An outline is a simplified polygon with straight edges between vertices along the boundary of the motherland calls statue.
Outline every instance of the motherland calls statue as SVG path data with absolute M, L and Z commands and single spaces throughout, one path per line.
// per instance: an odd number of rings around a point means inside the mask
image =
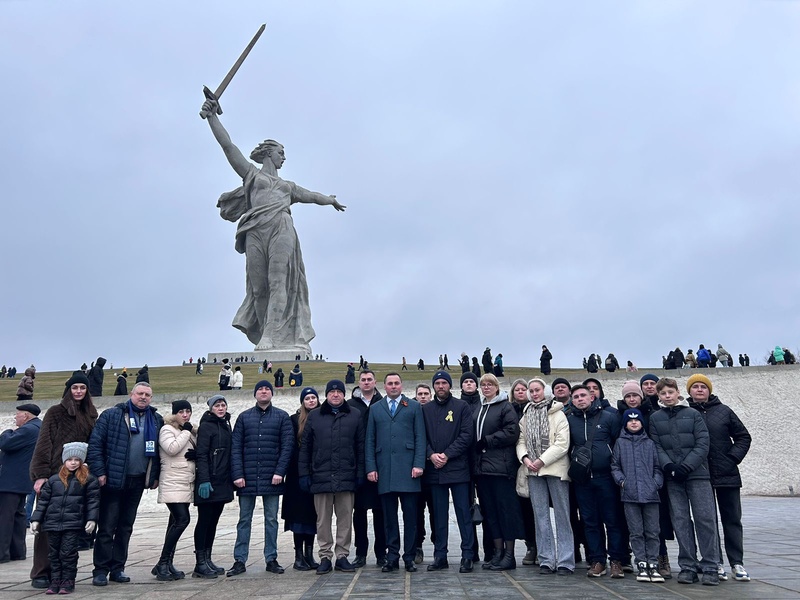
M 221 196 L 217 204 L 222 218 L 234 222 L 238 220 L 235 247 L 238 252 L 246 254 L 246 296 L 231 324 L 245 333 L 257 350 L 288 351 L 292 354 L 311 355 L 310 342 L 315 336 L 311 321 L 308 291 L 300 244 L 292 220 L 290 206 L 298 202 L 333 206 L 338 212 L 346 209 L 336 198 L 307 190 L 292 182 L 281 179 L 277 174 L 285 160 L 284 147 L 274 140 L 265 140 L 252 151 L 250 159 L 262 165 L 260 169 L 247 160 L 231 139 L 218 117 L 218 102 L 211 96 L 203 105 L 201 116 L 207 117 L 210 128 L 230 164 L 243 181 L 243 186 Z

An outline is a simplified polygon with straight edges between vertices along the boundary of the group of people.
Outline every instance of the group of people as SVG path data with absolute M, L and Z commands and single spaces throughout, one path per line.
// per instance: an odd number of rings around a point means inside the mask
M 16 375 L 17 371 L 16 367 L 12 367 L 8 368 L 5 364 L 0 367 L 0 379 L 5 378 L 13 379 Z
M 716 353 L 700 344 L 696 353 L 690 348 L 685 355 L 679 346 L 669 352 L 666 356 L 662 356 L 662 367 L 668 370 L 686 368 L 716 368 L 718 364 L 724 367 L 734 367 L 734 361 L 732 355 L 719 343 Z M 739 366 L 750 366 L 750 359 L 748 355 L 740 353 L 738 358 Z
M 404 395 L 400 373 L 384 376 L 385 397 L 377 391 L 374 371 L 362 370 L 357 391 L 348 401 L 344 382 L 329 380 L 322 397 L 310 386 L 300 391 L 300 406 L 292 416 L 272 404 L 273 384 L 263 379 L 254 386 L 255 405 L 232 421 L 224 395 L 212 395 L 197 427 L 192 424 L 192 404 L 178 399 L 164 419 L 151 405 L 152 391 L 148 383 L 135 384 L 128 400 L 97 415 L 86 376 L 79 372 L 67 381 L 61 403 L 49 409 L 40 422 L 38 406 L 19 405 L 16 428 L 0 435 L 4 469 L 0 469 L 0 518 L 15 523 L 9 535 L 0 536 L 0 560 L 25 558 L 24 499 L 31 486 L 39 496 L 30 526 L 36 533 L 31 584 L 52 593 L 70 593 L 74 587 L 78 549 L 90 547 L 95 525 L 93 586 L 131 581 L 124 571 L 130 537 L 143 490 L 154 488 L 170 512 L 161 554 L 151 573 L 161 581 L 185 577 L 174 564 L 175 546 L 191 522 L 190 504 L 197 507 L 194 577 L 215 578 L 226 572 L 211 560 L 216 528 L 224 507 L 238 495 L 239 515 L 230 577 L 246 572 L 255 500 L 261 496 L 264 512 L 264 556 L 267 572 L 281 574 L 277 546 L 279 497 L 283 495 L 284 530 L 294 533 L 294 570 L 351 572 L 366 565 L 369 552 L 368 511 L 373 515 L 373 553 L 381 571 L 415 571 L 422 562 L 426 506 L 434 552 L 428 571 L 448 570 L 449 515 L 451 500 L 460 536 L 460 573 L 471 573 L 483 547 L 483 569 L 498 571 L 516 568 L 515 540 L 526 541 L 525 565 L 539 564 L 540 574 L 572 575 L 584 545 L 588 576 L 621 578 L 634 568 L 629 556 L 633 550 L 638 580 L 660 582 L 672 576 L 664 540 L 678 538 L 679 582 L 714 585 L 728 576 L 722 566 L 717 510 L 723 527 L 725 549 L 736 581 L 750 581 L 744 566 L 739 465 L 749 451 L 750 435 L 735 413 L 715 396 L 710 378 L 698 373 L 688 379 L 684 400 L 675 380 L 649 374 L 624 384 L 621 398 L 613 408 L 595 377 L 576 385 L 557 377 L 550 386 L 540 378 L 514 381 L 508 394 L 493 374 L 462 373 L 457 399 L 449 371 L 436 371 L 430 384 L 418 384 L 413 397 Z M 29 461 L 30 478 L 12 492 L 5 492 L 6 460 Z M 404 522 L 401 544 L 398 505 Z

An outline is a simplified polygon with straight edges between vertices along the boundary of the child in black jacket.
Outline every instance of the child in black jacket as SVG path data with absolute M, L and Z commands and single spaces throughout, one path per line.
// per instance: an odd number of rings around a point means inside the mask
M 36 504 L 36 509 L 31 518 L 31 530 L 36 534 L 39 530 L 48 532 L 49 556 L 51 567 L 51 579 L 46 594 L 70 594 L 74 589 L 77 568 L 79 540 L 83 531 L 89 534 L 93 533 L 99 515 L 100 487 L 96 478 L 89 473 L 88 467 L 84 464 L 88 445 L 82 442 L 71 442 L 63 445 L 62 458 L 63 464 L 58 474 L 53 476 L 43 485 Z

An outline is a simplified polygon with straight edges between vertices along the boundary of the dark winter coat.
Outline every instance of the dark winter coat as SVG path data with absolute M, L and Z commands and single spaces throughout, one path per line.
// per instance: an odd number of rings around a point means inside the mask
M 283 387 L 284 383 L 284 375 L 283 370 L 279 368 L 275 373 L 274 375 L 275 387 L 279 387 L 277 388 Z
M 338 412 L 334 413 L 329 403 L 325 401 L 318 409 L 309 414 L 303 433 L 298 462 L 298 472 L 300 477 L 311 476 L 311 494 L 347 492 L 356 491 L 358 482 L 365 478 L 365 427 L 359 411 L 353 408 L 346 402 L 340 406 Z
M 673 357 L 676 370 L 677 369 L 682 369 L 685 362 L 685 358 L 684 354 L 679 348 L 674 351 Z
M 30 466 L 42 422 L 38 417 L 30 420 L 15 430 L 9 429 L 0 434 L 0 492 L 4 493 L 27 494 L 33 490 L 33 483 L 29 475 Z
M 97 477 L 106 476 L 108 489 L 123 490 L 127 473 L 130 438 L 128 403 L 124 402 L 107 409 L 101 414 L 91 435 L 88 443 L 87 462 L 92 474 Z M 145 475 L 145 487 L 152 489 L 160 475 L 160 449 L 157 441 L 159 432 L 156 432 L 155 455 L 147 458 L 148 465 Z M 154 412 L 158 430 L 163 426 L 163 420 L 154 407 L 150 406 L 146 409 Z
M 106 359 L 99 356 L 95 364 L 89 371 L 87 375 L 89 382 L 89 387 L 88 385 L 89 393 L 94 397 L 101 397 L 103 394 L 103 389 L 104 373 L 103 368 L 106 363 Z
M 281 505 L 281 517 L 285 523 L 285 530 L 290 530 L 290 524 L 300 523 L 310 525 L 316 525 L 317 518 L 313 494 L 300 490 L 299 479 L 299 453 L 301 445 L 298 437 L 300 409 L 290 417 L 293 429 L 294 437 L 296 441 L 285 480 L 284 496 Z M 319 409 L 315 409 L 311 412 L 315 412 Z
M 485 440 L 487 448 L 480 450 L 473 445 L 473 473 L 477 476 L 483 475 L 515 478 L 519 466 L 519 462 L 516 455 L 516 446 L 519 436 L 519 421 L 505 391 L 501 393 L 488 403 L 482 403 L 479 409 L 473 413 L 473 421 L 476 443 Z
M 401 395 L 394 416 L 390 414 L 387 397 L 370 407 L 365 442 L 365 468 L 367 473 L 378 471 L 378 494 L 384 494 L 390 492 L 421 492 L 421 478 L 412 478 L 412 468 L 424 469 L 426 442 L 424 421 L 420 404 Z
M 493 372 L 493 363 L 491 354 L 487 351 L 484 352 L 481 359 L 484 372 L 488 374 Z
M 149 383 L 149 368 L 145 366 L 138 371 L 135 383 L 141 383 L 139 382 Z
M 722 404 L 718 397 L 711 394 L 706 403 L 697 403 L 689 401 L 690 406 L 699 412 L 703 417 L 707 427 L 710 439 L 708 462 L 712 486 L 717 487 L 743 487 L 738 466 L 748 453 L 752 439 L 746 427 L 732 409 L 726 405 Z
M 241 413 L 237 418 L 232 437 L 232 455 L 231 464 L 232 480 L 245 479 L 245 487 L 236 489 L 239 495 L 270 495 L 283 494 L 285 484 L 272 485 L 272 475 L 286 476 L 294 445 L 293 430 L 288 413 L 270 403 L 265 411 L 256 406 Z
M 644 430 L 635 435 L 623 429 L 614 447 L 611 468 L 611 474 L 618 486 L 622 486 L 621 495 L 621 502 L 642 503 L 660 503 L 659 490 L 662 486 L 664 481 L 662 471 L 658 461 L 656 446 L 648 437 Z
M 81 412 L 76 402 L 69 397 L 48 409 L 44 416 L 34 452 L 30 465 L 30 476 L 32 480 L 47 479 L 59 471 L 62 464 L 61 458 L 64 444 L 72 441 L 88 442 L 99 414 L 91 401 L 85 398 L 82 402 L 86 403 L 87 413 Z
M 345 379 L 345 383 L 347 384 L 351 384 L 355 383 L 355 369 L 352 365 L 348 365 Z
M 470 371 L 470 362 L 468 357 L 464 356 L 459 362 L 459 363 L 461 367 L 462 374 Z
M 198 505 L 203 503 L 222 502 L 226 503 L 232 501 L 234 497 L 234 492 L 231 474 L 231 467 L 232 433 L 230 423 L 231 416 L 227 413 L 221 418 L 207 410 L 201 418 L 197 433 L 196 450 L 196 468 L 194 504 Z M 200 498 L 198 490 L 201 483 L 211 483 L 213 490 L 207 499 Z
M 114 395 L 117 396 L 128 396 L 127 382 L 127 378 L 120 374 L 117 378 L 117 384 L 115 388 Z
M 449 484 L 470 482 L 470 472 L 471 448 L 473 437 L 473 414 L 469 404 L 450 395 L 442 403 L 437 397 L 422 407 L 427 442 L 424 480 L 426 484 Z M 441 468 L 436 468 L 430 460 L 432 453 L 444 453 L 447 457 L 447 463 Z
M 594 355 L 591 355 L 587 363 L 587 371 L 590 373 L 597 373 L 598 371 L 598 366 L 597 361 Z
M 548 375 L 551 373 L 551 368 L 552 354 L 548 349 L 544 349 L 540 357 L 540 369 L 543 375 Z
M 466 402 L 470 408 L 473 413 L 479 409 L 481 405 L 481 399 L 480 394 L 476 389 L 476 392 L 469 394 L 462 392 L 460 399 Z
M 84 486 L 79 483 L 74 474 L 70 474 L 65 487 L 58 474 L 51 476 L 43 486 L 37 499 L 35 510 L 31 516 L 31 521 L 40 522 L 42 531 L 56 531 L 83 530 L 87 521 L 99 521 L 100 487 L 97 479 L 90 474 Z
M 357 491 L 356 498 L 356 504 L 359 508 L 374 509 L 381 509 L 382 503 L 378 493 L 378 484 L 367 480 L 361 488 Z M 348 406 L 358 412 L 361 416 L 365 434 L 368 422 L 369 408 L 380 402 L 382 396 L 376 389 L 368 406 L 360 399 L 351 397 L 347 402 Z
M 35 368 L 30 367 L 25 370 L 24 375 L 19 382 L 16 394 L 18 399 L 20 400 L 33 398 L 35 374 Z
M 649 434 L 656 445 L 662 470 L 669 462 L 677 466 L 685 464 L 692 469 L 687 479 L 692 480 L 706 480 L 710 479 L 707 459 L 710 445 L 709 434 L 703 418 L 699 412 L 689 407 L 684 399 L 677 406 L 663 408 L 651 414 Z
M 612 409 L 608 410 L 604 409 L 600 399 L 595 399 L 586 411 L 581 411 L 573 407 L 567 416 L 570 429 L 572 452 L 578 447 L 585 445 L 591 435 L 590 427 L 594 427 L 596 422 L 596 429 L 592 442 L 592 463 L 591 470 L 593 476 L 604 475 L 610 475 L 611 469 L 612 449 L 619 435 L 621 426 L 619 414 Z

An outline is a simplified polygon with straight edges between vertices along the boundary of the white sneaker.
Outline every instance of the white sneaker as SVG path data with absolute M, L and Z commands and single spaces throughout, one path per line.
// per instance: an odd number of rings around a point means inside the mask
M 728 579 L 728 575 L 725 570 L 723 565 L 721 564 L 719 565 L 718 566 L 718 572 L 717 570 L 719 582 L 720 581 L 727 581 Z
M 732 569 L 734 574 L 735 581 L 749 582 L 750 578 L 747 572 L 744 567 L 740 564 L 735 564 Z

